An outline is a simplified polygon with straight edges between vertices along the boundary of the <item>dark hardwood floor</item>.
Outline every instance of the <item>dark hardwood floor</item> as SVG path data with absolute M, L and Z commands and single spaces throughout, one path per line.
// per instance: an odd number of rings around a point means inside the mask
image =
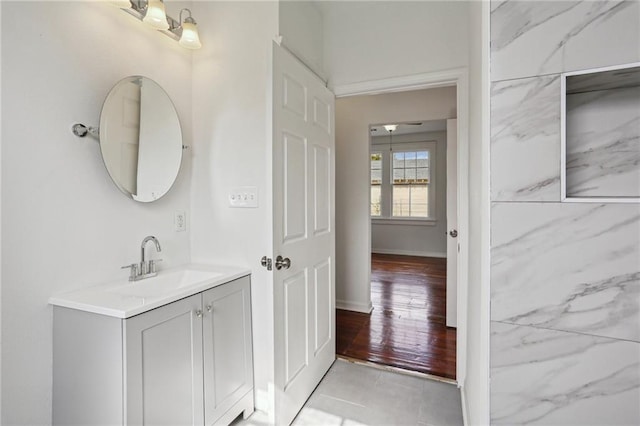
M 372 302 L 375 310 L 370 314 L 341 310 L 336 313 L 337 354 L 348 357 L 453 379 L 456 371 L 456 330 L 445 326 L 446 292 L 446 259 L 408 256 L 372 254 Z

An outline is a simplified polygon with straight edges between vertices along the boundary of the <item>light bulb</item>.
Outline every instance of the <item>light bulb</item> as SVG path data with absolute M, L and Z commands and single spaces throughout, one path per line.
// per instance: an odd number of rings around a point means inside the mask
M 193 49 L 199 49 L 201 46 L 201 44 L 195 21 L 188 17 L 182 25 L 182 34 L 180 39 L 179 44 L 186 48 Z
M 147 6 L 146 15 L 142 21 L 159 30 L 165 30 L 169 29 L 169 25 L 167 19 L 165 11 L 165 7 L 164 3 L 160 0 L 149 0 Z

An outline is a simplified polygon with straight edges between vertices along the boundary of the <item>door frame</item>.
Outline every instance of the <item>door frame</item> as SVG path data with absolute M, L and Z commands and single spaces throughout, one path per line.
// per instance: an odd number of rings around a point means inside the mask
M 458 387 L 463 387 L 466 378 L 467 338 L 467 312 L 468 282 L 469 224 L 469 191 L 468 187 L 469 169 L 469 101 L 468 70 L 465 66 L 449 70 L 376 80 L 355 83 L 335 86 L 331 88 L 337 99 L 345 97 L 399 92 L 452 86 L 456 87 L 458 144 L 457 163 L 458 168 L 457 172 L 458 182 L 457 194 L 458 208 L 458 242 L 460 246 L 458 257 L 457 298 L 456 367 L 456 380 Z

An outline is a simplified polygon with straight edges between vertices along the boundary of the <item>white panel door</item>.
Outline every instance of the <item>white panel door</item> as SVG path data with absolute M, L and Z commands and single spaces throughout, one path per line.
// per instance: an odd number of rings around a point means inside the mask
M 447 122 L 447 227 L 447 267 L 446 290 L 446 325 L 449 327 L 457 327 L 457 280 L 458 246 L 457 232 L 458 224 L 457 192 L 457 119 L 449 119 Z
M 280 46 L 274 44 L 273 117 L 273 187 L 274 323 L 275 423 L 281 425 L 290 423 L 335 359 L 335 301 L 334 170 L 334 96 L 315 75 Z M 277 255 L 290 260 L 290 267 L 278 269 Z
M 204 421 L 203 392 L 202 333 L 202 322 L 197 313 L 202 309 L 201 295 L 197 294 L 131 318 L 124 321 L 126 340 L 125 388 L 126 398 L 126 425 L 202 425 Z

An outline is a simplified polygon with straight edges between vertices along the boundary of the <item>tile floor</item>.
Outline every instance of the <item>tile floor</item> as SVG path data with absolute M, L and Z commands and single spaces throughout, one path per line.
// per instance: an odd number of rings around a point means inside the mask
M 338 359 L 318 386 L 294 421 L 293 425 L 304 426 L 323 426 L 396 425 L 451 426 L 463 424 L 460 393 L 456 386 L 451 384 L 379 369 Z M 265 413 L 257 412 L 247 420 L 235 424 L 247 426 L 261 426 L 267 424 Z

